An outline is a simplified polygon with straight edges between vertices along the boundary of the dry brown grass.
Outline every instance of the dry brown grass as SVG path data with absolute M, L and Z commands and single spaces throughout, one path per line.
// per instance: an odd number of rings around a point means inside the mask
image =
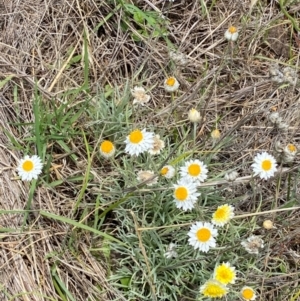
M 14 179 L 16 160 L 22 156 L 20 149 L 12 149 L 6 132 L 23 146 L 22 138 L 28 137 L 27 127 L 14 125 L 33 121 L 32 102 L 36 83 L 46 102 L 59 102 L 64 92 L 80 87 L 83 80 L 83 64 L 79 61 L 67 66 L 74 55 L 82 54 L 84 41 L 83 32 L 88 32 L 90 67 L 90 95 L 94 95 L 100 87 L 108 85 L 122 88 L 127 80 L 134 85 L 140 83 L 151 88 L 153 114 L 146 117 L 148 122 L 166 130 L 177 126 L 178 120 L 170 114 L 176 108 L 177 118 L 186 117 L 186 110 L 194 106 L 200 108 L 204 118 L 197 137 L 199 145 L 205 149 L 210 142 L 204 139 L 214 129 L 219 116 L 218 127 L 222 133 L 222 139 L 231 138 L 233 143 L 217 154 L 218 170 L 227 170 L 240 165 L 241 176 L 250 174 L 248 169 L 244 170 L 245 162 L 258 150 L 272 150 L 277 139 L 285 144 L 291 142 L 300 145 L 299 124 L 300 120 L 299 85 L 280 88 L 269 79 L 269 66 L 272 61 L 277 61 L 284 65 L 291 65 L 298 71 L 299 51 L 299 42 L 289 20 L 285 19 L 275 1 L 263 1 L 249 14 L 249 1 L 220 0 L 206 16 L 202 1 L 176 1 L 172 4 L 167 1 L 133 1 L 140 9 L 161 11 L 170 22 L 168 26 L 170 40 L 189 60 L 184 68 L 170 64 L 169 48 L 162 38 L 142 37 L 140 42 L 134 42 L 132 33 L 138 34 L 136 26 L 130 19 L 124 20 L 124 11 L 117 7 L 119 1 L 82 0 L 47 0 L 43 1 L 23 0 L 3 0 L 0 4 L 1 11 L 0 42 L 0 72 L 1 80 L 12 74 L 13 79 L 0 90 L 1 110 L 0 156 L 1 160 L 1 210 L 24 209 L 28 198 L 29 186 Z M 71 218 L 73 202 L 72 192 L 78 188 L 70 183 L 55 190 L 47 187 L 38 187 L 33 201 L 29 224 L 23 227 L 23 213 L 0 214 L 0 224 L 1 228 L 11 228 L 10 232 L 1 234 L 0 251 L 0 300 L 61 300 L 53 283 L 60 279 L 77 300 L 123 300 L 122 294 L 107 282 L 105 262 L 95 258 L 91 253 L 92 237 L 86 234 L 74 238 L 74 245 L 68 247 L 66 238 L 73 235 L 70 225 L 52 221 L 40 216 L 39 209 Z M 285 277 L 274 277 L 259 279 L 263 300 L 292 300 L 290 295 L 282 299 L 281 290 L 299 285 L 300 210 L 291 215 L 286 212 L 265 216 L 276 220 L 279 230 L 269 232 L 268 256 L 262 264 L 267 274 L 271 273 L 272 267 L 282 260 L 289 267 Z M 295 179 L 293 183 L 289 183 L 290 176 L 283 175 L 274 203 L 274 186 L 262 187 L 253 193 L 248 184 L 222 191 L 229 198 L 244 195 L 237 208 L 240 212 L 253 210 L 261 197 L 265 198 L 261 211 L 282 206 L 287 200 L 288 185 L 292 185 L 295 200 L 300 199 L 298 163 L 297 159 L 290 174 Z M 58 170 L 52 172 L 52 179 L 65 178 L 72 174 L 84 173 L 85 155 L 80 144 L 73 148 L 82 164 L 67 165 L 60 147 L 56 148 Z M 182 96 L 170 104 L 169 95 L 165 95 L 162 83 L 166 75 L 172 73 L 180 80 Z M 269 126 L 267 119 L 269 112 L 276 109 L 290 126 L 288 132 L 280 132 Z M 230 47 L 223 37 L 225 29 L 231 24 L 239 26 L 240 36 L 237 44 Z M 288 9 L 295 18 L 299 18 L 300 4 L 294 4 Z M 73 99 L 74 106 L 88 95 L 83 91 Z M 128 30 L 122 30 L 122 21 L 127 22 Z M 86 195 L 86 203 L 93 200 L 92 196 Z M 102 21 L 104 25 L 93 31 Z M 208 8 L 212 2 L 206 2 Z M 252 275 L 252 281 L 258 280 Z

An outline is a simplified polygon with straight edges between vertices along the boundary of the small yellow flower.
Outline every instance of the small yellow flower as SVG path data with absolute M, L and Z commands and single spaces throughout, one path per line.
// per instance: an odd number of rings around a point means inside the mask
M 236 276 L 235 267 L 230 266 L 230 264 L 228 263 L 222 263 L 222 264 L 216 267 L 215 270 L 214 275 L 214 279 L 218 280 L 221 283 L 225 285 L 235 283 Z
M 175 92 L 179 87 L 179 83 L 175 77 L 171 77 L 167 78 L 164 82 L 164 87 L 167 92 Z
M 232 26 L 230 26 L 225 33 L 225 38 L 229 41 L 236 41 L 238 37 L 238 32 L 236 27 Z
M 170 178 L 174 177 L 175 173 L 175 171 L 174 167 L 171 166 L 171 165 L 168 165 L 164 166 L 161 170 L 161 172 L 160 172 L 162 176 L 164 176 L 166 178 Z
M 293 144 L 288 144 L 285 149 L 284 151 L 287 153 L 292 154 L 294 154 L 292 155 L 296 154 L 297 150 L 297 147 Z
M 224 296 L 228 293 L 228 288 L 217 280 L 207 280 L 200 288 L 200 293 L 201 293 L 205 296 L 211 298 L 220 298 Z
M 250 287 L 247 286 L 243 287 L 240 293 L 241 293 L 241 297 L 245 300 L 251 300 L 251 301 L 256 299 L 256 295 L 254 290 Z
M 216 211 L 213 214 L 212 219 L 212 223 L 216 225 L 217 226 L 221 226 L 221 227 L 228 223 L 234 216 L 234 207 L 230 205 L 226 204 L 218 207 Z
M 99 150 L 101 155 L 106 158 L 110 158 L 110 157 L 114 156 L 116 150 L 114 144 L 110 141 L 108 140 L 104 140 L 100 145 Z

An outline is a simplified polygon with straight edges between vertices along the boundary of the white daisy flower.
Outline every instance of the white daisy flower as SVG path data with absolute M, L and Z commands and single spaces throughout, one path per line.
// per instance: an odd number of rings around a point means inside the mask
M 234 216 L 234 207 L 230 205 L 226 204 L 218 207 L 216 211 L 213 214 L 212 218 L 212 222 L 214 225 L 222 227 L 230 221 Z
M 266 152 L 262 152 L 264 153 L 257 154 L 254 158 L 254 163 L 251 165 L 253 169 L 254 175 L 259 175 L 261 179 L 265 179 L 266 180 L 274 175 L 274 174 L 277 170 L 277 164 L 275 158 L 271 155 Z
M 180 84 L 179 83 L 175 77 L 171 77 L 167 78 L 164 82 L 164 87 L 167 92 L 174 92 L 178 89 Z
M 284 149 L 284 153 L 286 153 L 288 155 L 296 155 L 297 151 L 297 147 L 293 144 L 291 144 L 291 143 L 287 145 Z
M 232 26 L 231 26 L 226 30 L 225 34 L 225 38 L 229 41 L 236 41 L 238 37 L 238 32 L 236 27 Z
M 256 294 L 254 290 L 251 287 L 245 286 L 241 289 L 241 292 L 240 293 L 243 300 L 250 300 L 252 301 L 256 299 Z
M 188 119 L 193 123 L 198 123 L 201 119 L 201 117 L 200 112 L 193 108 L 189 110 L 188 115 Z
M 200 197 L 200 193 L 197 193 L 197 187 L 195 183 L 186 179 L 180 179 L 177 184 L 174 184 L 174 199 L 176 207 L 185 211 L 193 209 L 198 197 L 199 195 Z
M 110 158 L 110 157 L 114 156 L 116 150 L 114 144 L 110 141 L 108 140 L 104 140 L 100 145 L 99 150 L 101 155 L 106 158 Z
M 154 138 L 154 140 L 152 148 L 148 151 L 151 155 L 155 155 L 160 153 L 161 151 L 165 146 L 165 145 L 164 141 L 160 139 L 160 135 L 155 135 Z
M 132 131 L 127 137 L 125 141 L 126 144 L 125 151 L 131 155 L 138 155 L 152 148 L 154 140 L 154 133 L 152 132 L 147 132 L 145 128 L 141 131 L 137 129 L 137 130 Z
M 131 89 L 131 93 L 134 98 L 133 103 L 134 104 L 139 104 L 143 106 L 147 103 L 148 103 L 151 98 L 148 94 L 147 96 L 145 89 L 143 87 L 139 87 L 135 86 L 134 89 Z
M 23 159 L 19 161 L 19 163 L 17 167 L 17 171 L 22 181 L 29 181 L 33 179 L 37 179 L 39 174 L 42 172 L 43 165 L 40 158 L 36 155 L 31 156 L 30 158 L 27 154 Z
M 192 225 L 189 232 L 188 231 L 189 240 L 189 244 L 193 246 L 195 248 L 193 249 L 198 249 L 203 252 L 208 252 L 211 247 L 215 247 L 216 245 L 215 237 L 217 236 L 218 232 L 211 223 L 205 222 L 196 222 L 196 224 Z
M 163 177 L 164 175 L 164 177 L 169 179 L 174 177 L 175 175 L 175 169 L 174 167 L 170 165 L 167 165 L 163 167 L 160 172 Z
M 196 183 L 204 182 L 207 177 L 208 170 L 206 165 L 201 161 L 199 160 L 190 160 L 186 162 L 184 166 L 180 168 L 180 175 L 182 178 L 186 178 L 193 181 L 198 182 Z
M 140 183 L 141 182 L 147 181 L 146 185 L 148 186 L 152 186 L 152 185 L 157 183 L 157 181 L 158 177 L 153 177 L 155 176 L 154 172 L 153 172 L 149 170 L 144 171 L 142 170 L 137 173 L 137 179 Z

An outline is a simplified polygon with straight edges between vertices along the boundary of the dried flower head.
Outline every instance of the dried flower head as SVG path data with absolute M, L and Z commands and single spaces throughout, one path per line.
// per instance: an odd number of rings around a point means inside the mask
M 176 65 L 181 66 L 186 66 L 188 62 L 187 56 L 184 54 L 178 51 L 177 52 L 173 51 L 170 51 L 169 55 L 172 60 L 173 60 Z
M 284 76 L 282 72 L 280 71 L 279 66 L 278 64 L 271 64 L 269 69 L 270 79 L 274 82 L 278 83 L 282 83 L 284 80 Z
M 164 141 L 160 139 L 160 135 L 155 135 L 154 138 L 153 144 L 152 148 L 147 151 L 152 155 L 155 155 L 160 153 L 161 151 L 165 146 L 165 145 Z
M 179 255 L 178 254 L 176 251 L 176 247 L 177 247 L 176 243 L 170 243 L 167 248 L 167 250 L 164 254 L 164 257 L 169 258 L 167 259 L 175 258 Z
M 297 82 L 298 76 L 296 70 L 288 66 L 283 69 L 283 71 L 284 81 L 291 84 L 291 85 L 295 85 Z
M 157 183 L 158 177 L 155 177 L 155 173 L 149 170 L 144 171 L 142 170 L 137 173 L 137 179 L 139 182 L 143 182 L 147 181 L 146 184 L 147 186 L 151 186 Z
M 282 122 L 282 118 L 280 116 L 278 112 L 273 112 L 269 114 L 268 117 L 269 121 L 274 124 L 276 125 L 277 124 Z
M 148 94 L 147 96 L 145 89 L 143 87 L 139 87 L 135 86 L 134 89 L 131 89 L 131 93 L 134 98 L 133 103 L 134 104 L 138 104 L 143 106 L 147 103 L 148 103 L 151 98 Z
M 264 247 L 264 241 L 258 236 L 252 235 L 245 240 L 241 242 L 241 244 L 245 249 L 248 253 L 253 254 L 257 254 L 259 253 L 259 249 Z
M 292 85 L 296 85 L 298 78 L 298 76 L 296 70 L 288 66 L 283 68 L 281 72 L 280 68 L 278 64 L 272 64 L 270 67 L 269 71 L 271 80 L 274 82 L 279 83 L 288 83 Z
M 232 182 L 236 180 L 239 174 L 237 173 L 239 172 L 233 171 L 229 173 L 226 173 L 224 177 L 226 181 Z

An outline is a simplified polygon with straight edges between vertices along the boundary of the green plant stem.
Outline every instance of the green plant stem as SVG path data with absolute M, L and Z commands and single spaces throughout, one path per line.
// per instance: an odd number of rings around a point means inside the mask
M 280 0 L 279 2 L 280 8 L 282 12 L 291 22 L 294 29 L 295 30 L 298 32 L 300 32 L 300 28 L 299 28 L 297 23 L 293 17 L 288 13 L 284 6 L 284 0 Z

